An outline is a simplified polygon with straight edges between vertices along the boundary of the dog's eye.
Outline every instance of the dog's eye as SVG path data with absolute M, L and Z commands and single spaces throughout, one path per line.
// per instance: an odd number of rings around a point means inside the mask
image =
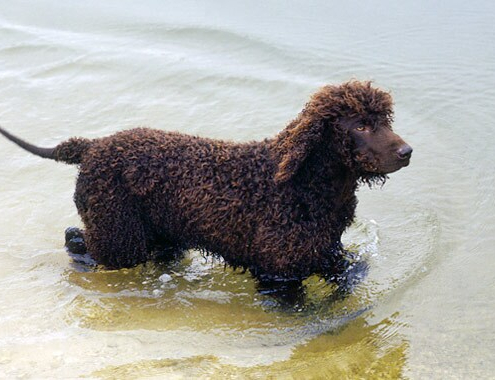
M 366 127 L 364 126 L 358 126 L 356 129 L 356 130 L 361 132 L 366 130 Z

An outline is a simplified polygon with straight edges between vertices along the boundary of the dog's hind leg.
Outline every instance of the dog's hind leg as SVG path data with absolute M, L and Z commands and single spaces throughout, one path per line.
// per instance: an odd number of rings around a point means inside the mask
M 91 203 L 84 214 L 83 221 L 86 228 L 84 236 L 88 251 L 96 262 L 110 269 L 116 269 L 134 266 L 146 262 L 149 258 L 149 233 L 147 233 L 141 217 L 142 213 L 135 198 L 131 195 L 125 193 L 124 189 L 115 189 L 111 192 L 97 192 L 91 199 Z
M 80 229 L 76 227 L 68 227 L 65 231 L 65 246 L 67 250 L 70 254 L 78 255 L 82 255 L 87 253 L 87 248 L 84 239 L 84 232 Z
M 97 265 L 96 261 L 92 258 L 90 254 L 87 250 L 86 244 L 84 238 L 84 232 L 80 229 L 76 227 L 68 227 L 65 231 L 65 247 L 69 255 L 74 261 L 75 263 L 80 264 L 86 266 L 93 267 Z

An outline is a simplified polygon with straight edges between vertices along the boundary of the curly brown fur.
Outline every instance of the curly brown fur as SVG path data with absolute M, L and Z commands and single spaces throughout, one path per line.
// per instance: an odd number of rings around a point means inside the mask
M 355 192 L 359 183 L 382 183 L 388 173 L 408 164 L 410 149 L 398 159 L 395 153 L 376 153 L 380 148 L 368 149 L 370 142 L 356 132 L 362 130 L 354 125 L 369 125 L 385 133 L 389 152 L 405 149 L 403 141 L 391 132 L 392 100 L 389 94 L 374 88 L 367 82 L 352 81 L 341 85 L 324 87 L 313 96 L 296 119 L 274 138 L 259 142 L 237 143 L 141 128 L 121 132 L 111 136 L 93 140 L 73 139 L 56 147 L 50 158 L 80 165 L 75 194 L 76 206 L 86 228 L 85 237 L 88 249 L 95 260 L 109 268 L 130 267 L 155 258 L 154 246 L 165 243 L 180 248 L 197 248 L 222 257 L 230 266 L 248 268 L 257 278 L 274 277 L 302 279 L 312 274 L 332 271 L 341 253 L 340 237 L 353 220 L 357 203 Z M 384 172 L 379 170 L 379 165 L 389 168 Z

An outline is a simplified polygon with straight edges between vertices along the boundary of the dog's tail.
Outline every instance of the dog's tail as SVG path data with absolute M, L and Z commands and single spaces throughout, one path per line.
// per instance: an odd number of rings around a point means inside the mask
M 0 133 L 13 142 L 27 151 L 40 157 L 63 162 L 70 164 L 80 164 L 85 153 L 91 145 L 91 140 L 82 138 L 72 138 L 60 144 L 53 148 L 44 148 L 35 146 L 11 134 L 2 128 L 0 126 Z

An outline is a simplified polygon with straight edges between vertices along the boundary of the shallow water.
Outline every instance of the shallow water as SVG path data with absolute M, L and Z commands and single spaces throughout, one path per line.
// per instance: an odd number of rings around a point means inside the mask
M 368 275 L 343 299 L 333 287 L 314 277 L 307 280 L 305 298 L 292 305 L 259 291 L 251 277 L 190 251 L 182 261 L 118 271 L 84 271 L 72 264 L 62 247 L 64 227 L 81 224 L 71 200 L 76 168 L 40 160 L 0 138 L 0 378 L 333 378 L 489 379 L 495 377 L 495 296 L 495 211 L 493 162 L 495 158 L 495 6 L 490 2 L 403 2 L 271 1 L 255 2 L 209 1 L 108 1 L 104 2 L 0 1 L 0 125 L 35 143 L 50 146 L 72 135 L 95 137 L 140 125 L 242 141 L 272 136 L 298 113 L 310 94 L 322 85 L 355 79 L 373 79 L 376 85 L 391 91 L 397 104 L 395 128 L 415 149 L 411 166 L 393 174 L 383 189 L 360 189 L 357 220 L 344 237 L 346 246 L 368 265 Z

